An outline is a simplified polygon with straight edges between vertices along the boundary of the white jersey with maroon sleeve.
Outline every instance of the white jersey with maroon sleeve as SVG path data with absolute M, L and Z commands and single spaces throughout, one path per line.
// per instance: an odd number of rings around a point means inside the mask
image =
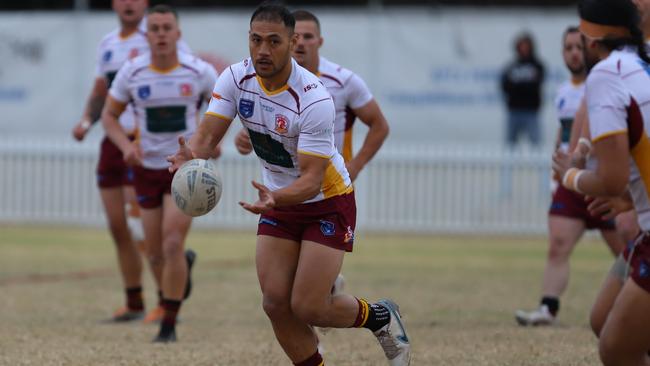
M 639 220 L 639 224 L 642 230 L 650 230 L 650 140 L 648 134 L 650 127 L 650 66 L 640 59 L 633 48 L 613 51 L 610 56 L 596 65 L 591 72 L 587 80 L 586 95 L 588 105 L 590 129 L 593 143 L 597 143 L 601 139 L 617 134 L 626 134 L 630 143 L 631 166 L 629 188 Z
M 372 94 L 364 81 L 357 75 L 351 71 L 320 56 L 318 76 L 329 92 L 332 96 L 335 106 L 336 112 L 334 128 L 335 145 L 346 162 L 351 160 L 353 155 L 352 140 L 353 125 L 356 118 L 353 110 L 363 107 L 373 99 Z
M 139 134 L 139 142 L 144 153 L 143 166 L 149 169 L 166 169 L 169 165 L 165 158 L 178 150 L 178 136 L 182 135 L 188 140 L 194 132 L 198 123 L 198 115 L 201 104 L 210 97 L 217 75 L 213 67 L 195 56 L 179 51 L 179 64 L 170 70 L 159 70 L 152 66 L 149 53 L 128 62 L 119 71 L 109 92 L 112 97 L 121 103 L 133 103 Z
M 211 102 L 206 113 L 229 121 L 237 115 L 249 133 L 255 152 L 261 161 L 263 182 L 272 191 L 284 188 L 292 184 L 301 175 L 297 154 L 307 154 L 321 157 L 329 160 L 320 192 L 316 197 L 304 202 L 312 202 L 352 192 L 352 185 L 343 158 L 335 147 L 333 134 L 335 111 L 331 96 L 316 76 L 300 66 L 292 59 L 292 72 L 286 85 L 272 92 L 265 89 L 261 81 L 256 74 L 250 58 L 233 65 L 224 71 L 215 85 Z
M 577 112 L 582 102 L 585 90 L 585 83 L 577 84 L 571 81 L 565 81 L 559 88 L 556 96 L 555 103 L 557 116 L 560 124 L 560 149 L 565 152 L 568 152 L 572 126 Z

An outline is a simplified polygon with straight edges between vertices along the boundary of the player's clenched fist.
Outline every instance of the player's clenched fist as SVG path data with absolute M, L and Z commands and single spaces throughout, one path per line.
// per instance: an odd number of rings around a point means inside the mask
M 246 129 L 241 129 L 235 138 L 235 145 L 239 153 L 243 155 L 246 155 L 252 152 L 253 148 L 249 135 Z

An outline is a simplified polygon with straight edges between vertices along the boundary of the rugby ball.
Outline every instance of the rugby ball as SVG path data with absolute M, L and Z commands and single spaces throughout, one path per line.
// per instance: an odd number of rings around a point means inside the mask
M 193 159 L 183 164 L 176 172 L 173 178 L 171 187 L 172 197 L 178 208 L 186 214 L 193 217 L 205 215 L 215 207 L 220 199 L 222 192 L 222 181 L 220 176 L 213 161 L 201 159 Z

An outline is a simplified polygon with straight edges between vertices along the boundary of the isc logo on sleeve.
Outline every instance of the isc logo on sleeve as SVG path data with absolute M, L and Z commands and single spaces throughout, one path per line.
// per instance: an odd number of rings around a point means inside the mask
M 239 104 L 239 112 L 243 118 L 250 118 L 254 113 L 254 102 L 250 100 L 246 99 L 240 99 Z

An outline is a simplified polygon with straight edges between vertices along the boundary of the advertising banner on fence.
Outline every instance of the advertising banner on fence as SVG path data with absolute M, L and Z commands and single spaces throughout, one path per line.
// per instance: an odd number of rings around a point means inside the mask
M 322 55 L 356 72 L 366 81 L 391 124 L 390 146 L 444 144 L 497 145 L 503 142 L 505 112 L 499 85 L 500 72 L 514 56 L 513 38 L 522 31 L 529 31 L 535 38 L 539 55 L 547 70 L 541 119 L 545 144 L 552 144 L 557 126 L 552 104 L 555 89 L 567 76 L 561 57 L 561 36 L 566 26 L 577 22 L 575 9 L 547 11 L 535 10 L 453 10 L 434 8 L 401 10 L 392 9 L 381 11 L 354 11 L 315 10 L 320 17 L 325 41 L 321 51 Z M 80 116 L 92 83 L 97 46 L 103 35 L 118 25 L 112 13 L 5 13 L 0 15 L 0 133 L 5 136 L 14 135 L 69 139 L 70 129 Z M 222 65 L 236 62 L 248 56 L 249 12 L 209 10 L 204 12 L 182 12 L 180 19 L 183 37 L 194 51 Z M 358 133 L 357 141 L 364 137 Z

